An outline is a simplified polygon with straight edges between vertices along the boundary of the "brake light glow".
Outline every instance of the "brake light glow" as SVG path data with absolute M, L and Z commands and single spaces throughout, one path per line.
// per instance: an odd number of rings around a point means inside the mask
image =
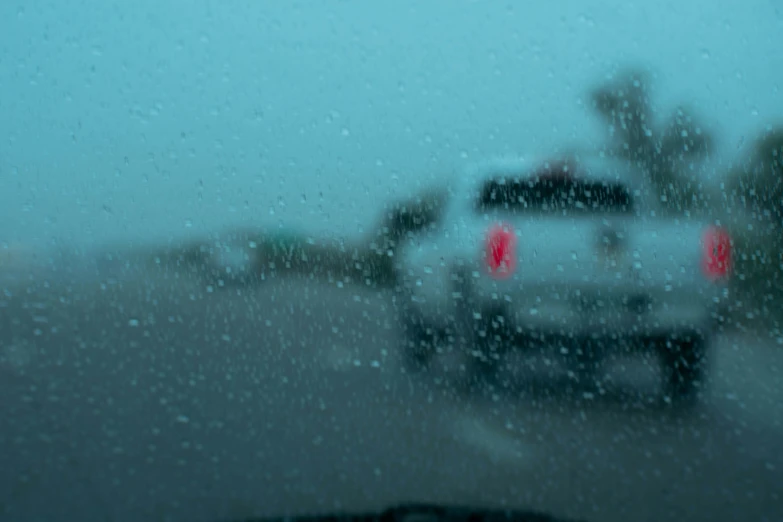
M 702 267 L 705 276 L 712 280 L 716 280 L 725 278 L 729 276 L 732 266 L 732 243 L 731 238 L 727 231 L 720 227 L 710 227 L 704 233 L 702 242 L 703 246 Z
M 495 225 L 488 231 L 485 248 L 485 260 L 490 276 L 496 279 L 505 279 L 510 277 L 516 269 L 516 236 L 509 224 L 500 223 Z

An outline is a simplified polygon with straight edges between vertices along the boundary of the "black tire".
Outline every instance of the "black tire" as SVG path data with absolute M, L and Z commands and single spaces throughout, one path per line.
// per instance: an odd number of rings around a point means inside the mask
M 692 406 L 697 402 L 706 385 L 705 378 L 707 371 L 707 352 L 708 341 L 703 335 L 696 333 L 690 333 L 671 337 L 662 342 L 661 351 L 663 367 L 664 393 L 674 404 L 679 405 Z
M 420 317 L 413 315 L 406 314 L 402 321 L 403 336 L 402 357 L 403 366 L 408 370 L 418 372 L 429 368 L 437 352 L 437 347 L 442 334 L 440 330 L 430 325 Z
M 495 374 L 497 366 L 496 357 L 490 357 L 486 350 L 486 342 L 477 335 L 471 340 L 458 340 L 454 328 L 447 326 L 434 326 L 418 315 L 405 317 L 403 323 L 404 337 L 402 351 L 402 363 L 405 370 L 412 373 L 431 372 L 437 381 L 462 392 L 466 392 L 488 381 Z
M 403 304 L 400 310 L 401 323 L 404 333 L 403 366 L 410 371 L 430 370 L 435 356 L 446 355 L 448 359 L 457 359 L 457 371 L 445 371 L 450 375 L 446 379 L 460 388 L 469 388 L 494 376 L 498 367 L 497 340 L 504 332 L 502 314 L 496 311 L 481 314 L 482 320 L 474 321 L 473 291 L 470 284 L 472 276 L 462 273 L 455 282 L 455 290 L 461 292 L 465 298 L 455 312 L 455 316 L 447 318 L 444 326 L 435 326 L 422 316 L 420 312 Z M 409 302 L 409 295 L 403 298 L 403 303 Z M 457 327 L 457 323 L 464 323 L 461 329 Z M 436 370 L 446 370 L 448 363 L 444 367 Z
M 485 380 L 491 380 L 495 378 L 504 356 L 512 341 L 512 335 L 509 330 L 508 324 L 502 311 L 496 310 L 490 310 L 482 314 L 482 321 L 477 325 L 481 331 L 475 338 L 475 348 L 480 352 L 481 356 L 475 359 L 474 369 L 478 376 Z

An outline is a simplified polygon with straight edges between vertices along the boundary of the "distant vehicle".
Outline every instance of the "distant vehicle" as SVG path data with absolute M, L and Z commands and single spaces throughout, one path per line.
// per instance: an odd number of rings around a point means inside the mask
M 406 334 L 405 359 L 412 368 L 425 368 L 446 347 L 461 341 L 475 356 L 466 358 L 467 371 L 491 371 L 507 348 L 552 348 L 575 357 L 580 371 L 589 372 L 611 351 L 652 350 L 664 365 L 666 396 L 675 401 L 696 396 L 706 372 L 705 358 L 728 298 L 727 282 L 731 271 L 731 239 L 723 228 L 698 220 L 664 217 L 643 176 L 625 159 L 594 158 L 553 162 L 514 158 L 498 160 L 470 168 L 457 179 L 434 231 L 420 236 L 398 253 L 402 280 L 401 317 Z

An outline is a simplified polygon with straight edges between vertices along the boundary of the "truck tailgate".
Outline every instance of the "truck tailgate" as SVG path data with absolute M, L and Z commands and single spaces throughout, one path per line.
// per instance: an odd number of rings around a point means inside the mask
M 409 266 L 418 286 L 417 293 L 422 305 L 439 307 L 446 315 L 454 310 L 452 300 L 460 297 L 454 285 L 456 271 L 468 277 L 470 290 L 482 308 L 501 308 L 519 325 L 601 333 L 698 327 L 704 323 L 710 308 L 724 292 L 724 285 L 705 274 L 704 224 L 684 221 L 624 217 L 585 219 L 517 219 L 500 223 L 480 219 L 463 224 L 446 238 L 414 253 Z M 501 263 L 501 270 L 492 270 L 493 256 L 498 260 L 497 241 L 490 236 L 498 231 L 500 225 L 507 237 L 513 237 L 513 243 L 505 254 L 514 270 L 507 270 L 505 261 Z

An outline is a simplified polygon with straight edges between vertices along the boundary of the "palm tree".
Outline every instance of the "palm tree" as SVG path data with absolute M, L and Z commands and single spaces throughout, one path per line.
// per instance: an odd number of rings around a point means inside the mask
M 616 81 L 599 86 L 591 91 L 594 109 L 609 125 L 609 154 L 633 162 L 652 185 L 668 211 L 677 214 L 698 213 L 718 219 L 728 227 L 734 240 L 734 273 L 731 289 L 738 305 L 738 319 L 745 320 L 755 315 L 766 315 L 775 322 L 783 318 L 783 128 L 769 130 L 756 140 L 748 156 L 726 175 L 726 187 L 722 192 L 711 191 L 698 179 L 699 163 L 709 156 L 714 142 L 713 138 L 686 109 L 678 108 L 664 126 L 656 126 L 651 107 L 649 73 L 632 69 L 621 74 Z
M 661 126 L 655 121 L 651 101 L 650 73 L 641 70 L 629 69 L 618 76 L 617 80 L 596 87 L 590 92 L 594 110 L 608 124 L 609 144 L 605 152 L 611 156 L 627 159 L 650 181 L 667 210 L 676 213 L 704 210 L 709 204 L 709 198 L 698 178 L 692 174 L 695 166 L 710 154 L 714 141 L 712 135 L 706 132 L 688 110 L 682 107 L 677 108 L 665 123 Z

